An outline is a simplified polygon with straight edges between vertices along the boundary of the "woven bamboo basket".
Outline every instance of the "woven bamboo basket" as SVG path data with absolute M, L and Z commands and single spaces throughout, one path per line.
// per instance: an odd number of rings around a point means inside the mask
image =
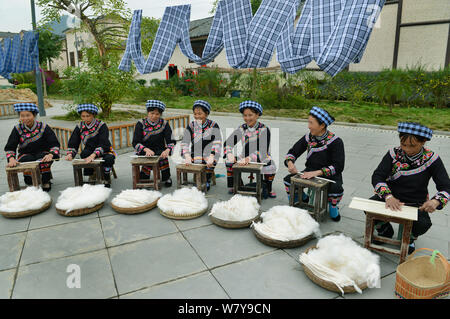
M 316 284 L 326 289 L 334 292 L 341 293 L 340 289 L 333 283 L 329 281 L 322 279 L 318 277 L 306 266 L 302 264 L 305 273 L 311 281 L 312 281 Z M 341 289 L 346 293 L 353 293 L 357 292 L 353 286 L 346 286 Z M 358 287 L 362 290 L 363 290 L 367 288 L 367 284 L 364 283 Z M 316 246 L 312 246 L 305 251 L 305 253 L 307 253 L 312 249 L 316 249 Z
M 257 220 L 260 216 L 261 212 L 261 210 L 256 214 L 258 215 L 253 218 L 246 220 L 240 221 L 236 221 L 226 220 L 216 217 L 213 215 L 209 215 L 210 218 L 213 223 L 221 227 L 231 229 L 245 228 L 250 226 L 251 225 L 253 221 Z
M 173 219 L 180 220 L 184 220 L 193 219 L 201 216 L 208 211 L 208 207 L 200 211 L 199 209 L 199 211 L 192 214 L 184 215 L 176 215 L 171 211 L 164 211 L 160 209 L 159 210 L 161 215 L 162 215 L 168 218 Z
M 157 200 L 153 202 L 142 206 L 131 208 L 126 208 L 117 206 L 111 203 L 111 207 L 117 212 L 123 214 L 129 214 L 127 215 L 138 214 L 143 213 L 148 211 L 151 210 L 157 206 L 157 203 L 159 199 L 157 199 Z
M 315 238 L 316 237 L 312 234 L 302 238 L 294 240 L 286 241 L 279 240 L 268 237 L 267 236 L 260 233 L 253 227 L 253 231 L 257 239 L 264 244 L 265 244 L 272 247 L 279 248 L 294 248 L 299 247 L 305 244 L 311 240 Z M 256 218 L 254 222 L 258 222 L 262 220 L 259 216 L 258 218 Z
M 46 210 L 51 206 L 52 202 L 52 200 L 50 200 L 50 201 L 41 207 L 41 208 L 33 210 L 29 210 L 18 212 L 5 212 L 1 211 L 0 214 L 7 218 L 17 218 L 26 217 L 38 214 L 45 211 Z
M 101 209 L 103 207 L 104 203 L 104 202 L 101 203 L 91 208 L 86 208 L 73 210 L 71 211 L 66 214 L 66 210 L 63 210 L 56 208 L 57 213 L 58 213 L 63 216 L 71 217 L 78 216 L 86 215 L 97 211 Z
M 444 298 L 448 296 L 450 291 L 450 266 L 448 261 L 438 252 L 428 248 L 422 248 L 417 250 L 407 258 L 408 259 L 397 267 L 395 289 L 395 294 L 398 298 L 407 299 L 433 299 Z M 423 256 L 414 257 L 415 253 L 422 250 L 432 251 L 438 258 L 434 259 L 434 264 L 430 262 L 431 257 L 427 255 Z

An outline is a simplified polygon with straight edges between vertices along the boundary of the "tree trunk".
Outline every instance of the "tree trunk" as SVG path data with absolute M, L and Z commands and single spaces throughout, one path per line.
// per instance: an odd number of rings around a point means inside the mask
M 44 97 L 47 97 L 47 93 L 45 73 L 44 70 L 42 70 L 41 75 L 41 79 L 43 87 L 43 91 Z

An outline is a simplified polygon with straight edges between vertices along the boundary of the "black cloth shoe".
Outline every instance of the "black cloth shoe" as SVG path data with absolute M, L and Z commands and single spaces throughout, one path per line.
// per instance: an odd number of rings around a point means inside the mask
M 172 185 L 172 180 L 170 177 L 169 179 L 165 181 L 165 187 L 171 187 Z
M 391 224 L 389 223 L 385 223 L 378 229 L 377 230 L 378 236 L 388 238 L 392 238 L 394 234 L 394 230 Z M 381 245 L 385 243 L 376 240 L 372 240 L 372 244 L 373 243 L 377 245 Z
M 51 183 L 49 182 L 50 183 L 42 184 L 42 187 L 43 191 L 48 192 L 51 190 Z

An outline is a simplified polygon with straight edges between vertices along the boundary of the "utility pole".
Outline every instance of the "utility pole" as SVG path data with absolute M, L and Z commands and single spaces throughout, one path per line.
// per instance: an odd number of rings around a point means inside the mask
M 38 104 L 39 112 L 40 116 L 45 116 L 46 114 L 44 104 L 43 92 L 42 81 L 42 77 L 41 75 L 39 61 L 36 61 L 35 75 L 37 91 L 38 99 Z M 34 0 L 30 0 L 31 4 L 32 21 L 32 25 L 34 32 L 36 29 L 36 25 L 35 8 L 35 4 Z

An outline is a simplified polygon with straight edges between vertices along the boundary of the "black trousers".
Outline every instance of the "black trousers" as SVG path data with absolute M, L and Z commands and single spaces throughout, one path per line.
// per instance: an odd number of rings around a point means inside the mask
M 52 175 L 51 174 L 51 166 L 53 162 L 45 162 L 41 163 L 40 162 L 39 168 L 40 166 L 41 179 L 43 184 L 48 184 L 51 179 Z M 19 156 L 18 161 L 21 162 L 29 162 L 41 160 L 43 157 L 49 154 L 49 152 L 39 152 L 41 153 L 27 154 L 23 154 Z M 24 173 L 24 181 L 26 185 L 32 185 L 31 173 Z M 58 155 L 54 155 L 52 159 L 58 159 L 59 157 Z
M 431 228 L 432 224 L 429 214 L 429 213 L 424 211 L 418 210 L 418 219 L 417 221 L 413 221 L 412 232 L 413 239 L 418 239 L 416 238 L 424 234 Z M 391 224 L 388 222 L 383 222 L 379 220 L 375 220 L 376 226 L 380 227 L 385 224 Z M 385 202 L 385 200 L 381 198 L 377 195 L 374 195 L 369 199 Z M 418 204 L 407 204 L 410 206 L 415 206 L 419 207 L 422 205 L 417 203 Z
M 115 162 L 115 156 L 111 154 L 106 153 L 100 158 L 104 160 L 102 164 L 103 170 L 104 175 L 110 174 L 112 168 Z M 92 152 L 85 149 L 81 152 L 80 157 L 83 159 L 89 157 L 92 153 Z M 93 174 L 93 168 L 85 168 L 83 173 L 85 176 L 89 176 Z

